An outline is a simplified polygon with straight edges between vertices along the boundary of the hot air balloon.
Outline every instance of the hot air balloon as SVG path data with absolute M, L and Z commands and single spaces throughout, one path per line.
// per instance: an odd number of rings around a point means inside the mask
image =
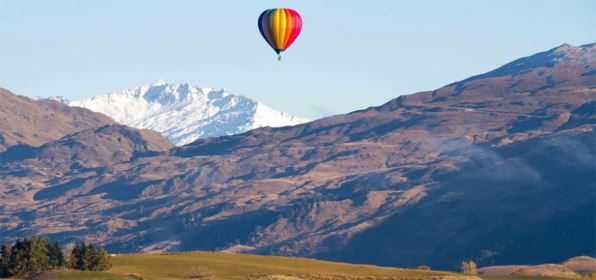
M 258 25 L 260 32 L 263 37 L 278 55 L 278 60 L 282 60 L 280 53 L 284 51 L 293 43 L 300 33 L 302 25 L 302 20 L 299 14 L 292 9 L 280 8 L 266 10 L 259 16 Z

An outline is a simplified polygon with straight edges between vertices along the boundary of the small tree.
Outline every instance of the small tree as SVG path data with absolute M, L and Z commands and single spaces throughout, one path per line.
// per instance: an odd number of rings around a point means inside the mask
M 69 266 L 74 269 L 81 270 L 82 270 L 82 250 L 81 245 L 80 247 L 78 243 L 75 243 L 74 247 L 72 248 L 71 253 L 69 259 Z
M 49 244 L 48 240 L 36 237 L 32 237 L 31 239 L 27 240 L 26 245 L 26 252 L 27 266 L 26 273 L 38 273 L 47 270 L 49 267 L 49 256 L 48 248 Z
M 26 239 L 23 240 L 17 239 L 15 243 L 11 249 L 10 259 L 8 265 L 8 275 L 11 276 L 17 275 L 22 275 L 26 273 L 27 269 L 27 258 L 26 253 L 27 249 L 25 244 L 29 241 Z
M 84 265 L 82 270 L 85 270 L 90 271 L 94 270 L 95 255 L 96 255 L 95 249 L 92 243 L 87 244 L 87 246 L 84 242 L 82 245 L 84 249 L 83 254 L 83 260 Z
M 476 275 L 477 273 L 477 266 L 475 262 L 471 260 L 469 262 L 470 270 L 470 274 L 472 274 Z
M 102 248 L 96 249 L 92 243 L 86 244 L 85 242 L 81 242 L 83 243 L 77 244 L 73 247 L 69 261 L 71 268 L 79 270 L 88 271 L 102 271 L 107 270 L 111 268 L 111 260 L 109 254 Z
M 469 266 L 467 261 L 462 261 L 460 265 L 460 272 L 466 274 L 467 274 L 469 270 Z
M 477 267 L 475 262 L 471 260 L 469 261 L 462 261 L 460 268 L 461 268 L 461 272 L 465 274 L 477 274 Z
M 95 253 L 95 255 L 94 270 L 99 271 L 104 271 L 108 270 L 112 267 L 111 258 L 109 254 L 105 250 L 102 246 Z
M 88 270 L 96 271 L 100 271 L 99 270 L 98 268 L 101 261 L 99 257 L 98 250 L 97 250 L 92 246 L 89 247 L 92 249 L 90 259 Z
M 65 262 L 63 253 L 61 248 L 58 242 L 57 241 L 52 245 L 48 245 L 49 262 L 49 266 L 52 268 L 59 268 L 63 267 Z
M 11 248 L 9 244 L 5 241 L 2 244 L 1 248 L 0 246 L 0 277 L 8 277 L 9 275 L 8 269 L 9 269 L 10 260 L 11 252 Z

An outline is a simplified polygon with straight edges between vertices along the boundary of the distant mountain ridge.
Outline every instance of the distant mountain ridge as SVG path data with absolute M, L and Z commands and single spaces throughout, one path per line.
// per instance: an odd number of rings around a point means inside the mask
M 223 89 L 203 88 L 188 84 L 169 84 L 159 80 L 152 84 L 80 100 L 70 101 L 61 100 L 72 106 L 83 107 L 109 116 L 118 122 L 133 127 L 143 129 L 149 129 L 159 132 L 176 145 L 181 145 L 189 143 L 197 139 L 242 133 L 251 129 L 268 126 L 275 127 L 294 125 L 306 122 L 308 120 L 274 110 L 261 103 L 243 96 L 233 95 Z

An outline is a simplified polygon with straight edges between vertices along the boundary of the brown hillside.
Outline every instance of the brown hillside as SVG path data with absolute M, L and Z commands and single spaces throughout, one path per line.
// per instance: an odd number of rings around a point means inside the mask
M 15 95 L 0 87 L 0 152 L 4 151 L 8 147 L 19 144 L 23 144 L 31 146 L 38 146 L 50 141 L 58 139 L 68 134 L 87 129 L 115 123 L 115 122 L 106 116 L 82 108 L 70 107 L 57 101 L 45 100 L 35 100 L 25 97 Z

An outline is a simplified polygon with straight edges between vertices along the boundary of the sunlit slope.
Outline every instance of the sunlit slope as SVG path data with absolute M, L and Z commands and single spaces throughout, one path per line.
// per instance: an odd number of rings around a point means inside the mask
M 368 280 L 427 279 L 442 280 L 564 280 L 573 278 L 551 277 L 509 276 L 489 276 L 485 275 L 471 276 L 449 272 L 393 268 L 323 261 L 312 259 L 253 255 L 205 252 L 189 252 L 185 253 L 159 254 L 141 254 L 119 255 L 113 257 L 113 268 L 108 272 L 53 271 L 44 273 L 30 279 L 46 280 L 53 279 L 102 279 L 106 280 L 127 279 L 230 279 L 296 280 L 304 279 L 313 280 L 323 279 L 328 280 L 338 279 L 345 280 L 355 279 Z
M 329 278 L 333 276 L 359 277 L 396 277 L 414 279 L 421 279 L 436 276 L 459 276 L 456 274 L 443 272 L 412 270 L 340 263 L 321 261 L 309 259 L 222 253 L 202 252 L 193 252 L 189 253 L 167 254 L 144 254 L 122 255 L 114 256 L 114 266 L 110 272 L 121 274 L 134 274 L 138 276 L 159 279 L 177 279 L 200 278 L 231 279 L 262 278 L 268 276 L 291 276 L 310 279 Z
M 288 280 L 311 279 L 471 279 L 480 279 L 475 277 L 467 277 L 455 273 L 445 272 L 393 268 L 322 261 L 311 259 L 240 254 L 205 252 L 189 252 L 185 253 L 161 254 L 141 254 L 119 255 L 113 257 L 113 268 L 108 272 L 55 271 L 45 273 L 33 279 L 271 279 Z

